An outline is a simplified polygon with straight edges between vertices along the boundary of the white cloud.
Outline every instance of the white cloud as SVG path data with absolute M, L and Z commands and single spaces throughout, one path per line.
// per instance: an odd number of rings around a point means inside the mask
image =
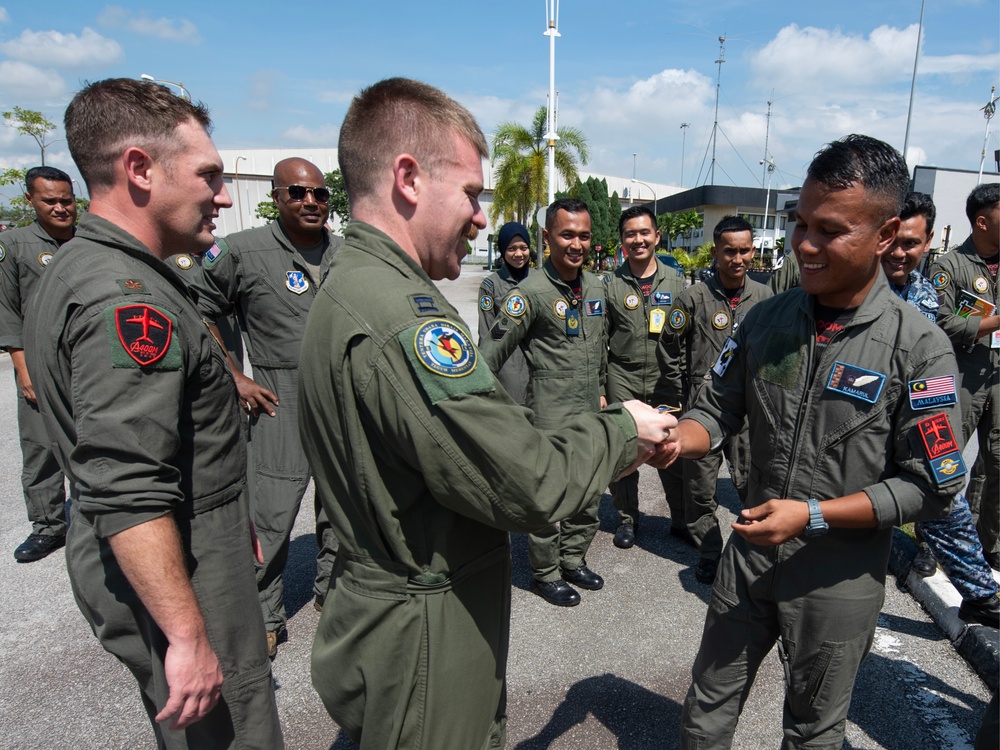
M 0 7 L 0 23 L 9 23 L 11 19 L 8 12 L 5 7 Z
M 127 30 L 141 35 L 150 36 L 165 40 L 190 44 L 198 44 L 203 40 L 195 24 L 184 19 L 154 18 L 146 11 L 134 12 L 120 6 L 111 5 L 105 7 L 98 18 L 99 23 L 114 28 Z
M 25 62 L 5 60 L 0 62 L 0 98 L 10 101 L 16 101 L 22 104 L 54 99 L 62 96 L 65 91 L 65 82 L 55 71 L 42 69 Z
M 323 147 L 335 147 L 339 138 L 340 124 L 325 124 L 312 128 L 300 125 L 284 130 L 280 137 L 295 144 L 300 144 L 318 148 Z
M 79 36 L 72 34 L 65 34 L 55 31 L 45 31 L 37 32 L 25 29 L 16 39 L 0 44 L 0 50 L 12 58 L 32 63 L 39 62 L 55 67 L 64 68 L 74 68 L 94 66 L 108 66 L 123 58 L 123 49 L 116 41 L 106 38 L 89 28 L 85 28 Z
M 980 72 L 993 72 L 1000 68 L 1000 54 L 994 53 L 982 55 L 972 55 L 960 54 L 934 57 L 930 56 L 921 58 L 918 68 L 918 74 L 966 74 Z

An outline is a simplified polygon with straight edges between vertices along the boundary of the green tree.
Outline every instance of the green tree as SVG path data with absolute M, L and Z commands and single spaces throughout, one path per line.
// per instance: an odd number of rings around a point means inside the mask
M 350 219 L 350 208 L 344 181 L 339 169 L 324 174 L 324 182 L 331 192 L 329 203 L 330 211 L 338 217 L 342 225 L 346 225 Z M 276 221 L 279 217 L 278 207 L 271 198 L 257 204 L 255 211 L 255 217 L 269 222 Z
M 270 222 L 277 221 L 279 217 L 278 208 L 272 199 L 268 199 L 258 203 L 255 209 L 255 217 Z
M 693 280 L 697 270 L 708 268 L 712 261 L 711 251 L 714 244 L 710 242 L 700 245 L 692 254 L 682 248 L 674 249 L 673 255 L 687 275 Z
M 489 213 L 490 222 L 495 226 L 503 222 L 513 220 L 528 224 L 540 206 L 544 204 L 548 192 L 547 175 L 548 144 L 545 135 L 547 131 L 547 108 L 543 106 L 536 111 L 530 129 L 516 122 L 504 122 L 499 125 L 493 139 L 491 164 L 496 176 L 493 199 Z M 577 164 L 586 165 L 589 158 L 588 143 L 582 132 L 575 128 L 559 128 L 555 149 L 555 167 L 566 185 L 572 185 L 578 179 Z
M 667 240 L 668 250 L 672 250 L 677 237 L 686 236 L 702 227 L 704 219 L 697 211 L 692 211 L 664 214 L 657 217 L 657 225 L 663 238 Z
M 53 142 L 47 138 L 48 133 L 56 129 L 56 125 L 44 117 L 41 112 L 25 109 L 15 105 L 11 110 L 0 113 L 7 122 L 8 126 L 16 129 L 19 134 L 32 137 L 40 148 L 41 156 L 41 165 L 45 166 L 45 150 Z

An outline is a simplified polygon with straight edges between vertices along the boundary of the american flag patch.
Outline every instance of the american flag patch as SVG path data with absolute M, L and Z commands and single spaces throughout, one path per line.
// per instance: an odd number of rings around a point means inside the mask
M 957 404 L 956 378 L 953 374 L 925 379 L 910 381 L 908 385 L 910 406 L 914 410 L 921 410 Z

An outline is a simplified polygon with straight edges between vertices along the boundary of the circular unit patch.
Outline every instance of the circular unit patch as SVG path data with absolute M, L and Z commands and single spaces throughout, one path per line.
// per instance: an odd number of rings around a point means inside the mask
M 445 377 L 462 377 L 473 371 L 477 361 L 477 354 L 468 337 L 463 331 L 447 321 L 436 319 L 423 324 L 415 333 L 414 344 L 416 354 L 421 363 L 430 371 Z
M 553 310 L 557 316 L 561 319 L 565 320 L 568 307 L 567 302 L 561 298 L 553 302 Z
M 722 330 L 728 327 L 730 323 L 730 317 L 727 312 L 720 310 L 715 313 L 712 318 L 712 326 L 718 330 Z
M 47 251 L 40 253 L 37 259 L 40 265 L 44 267 L 50 264 L 53 259 L 53 253 Z
M 188 270 L 194 266 L 194 262 L 191 256 L 187 254 L 180 254 L 175 257 L 175 263 L 181 270 Z
M 526 312 L 526 304 L 524 298 L 519 294 L 514 294 L 507 299 L 505 305 L 505 310 L 508 315 L 512 317 L 521 317 Z
M 487 312 L 492 310 L 494 306 L 494 302 L 493 298 L 488 295 L 483 295 L 480 300 L 480 309 Z
M 685 312 L 679 309 L 675 309 L 671 312 L 668 323 L 671 329 L 679 331 L 685 327 L 687 321 L 687 317 Z
M 932 277 L 932 284 L 937 291 L 945 288 L 949 285 L 951 278 L 949 274 L 945 271 L 939 271 Z
M 956 472 L 960 468 L 961 464 L 956 460 L 949 458 L 945 458 L 941 463 L 939 467 L 939 471 L 946 476 L 950 476 Z
M 981 293 L 986 293 L 989 289 L 989 283 L 985 277 L 980 276 L 976 278 L 973 282 L 973 287 L 976 292 Z
M 5 258 L 6 254 L 6 250 L 2 244 L 0 244 L 0 262 L 2 262 Z
M 634 293 L 629 293 L 631 294 L 626 295 L 623 301 L 625 308 L 629 310 L 634 310 L 638 308 L 639 304 L 639 299 L 638 295 Z

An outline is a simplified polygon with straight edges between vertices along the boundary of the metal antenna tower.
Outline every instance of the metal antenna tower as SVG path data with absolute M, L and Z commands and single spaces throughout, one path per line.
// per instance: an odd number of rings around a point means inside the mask
M 720 45 L 720 50 L 719 57 L 715 62 L 718 66 L 717 83 L 715 105 L 715 119 L 713 124 L 712 137 L 712 158 L 708 177 L 709 181 L 708 184 L 715 184 L 714 177 L 714 172 L 716 160 L 716 153 L 718 122 L 719 101 L 721 85 L 721 75 L 722 65 L 725 61 L 724 55 L 725 51 L 724 45 L 726 40 L 725 36 L 718 37 Z
M 765 145 L 763 159 L 760 164 L 764 164 L 769 162 L 769 153 L 768 149 L 769 139 L 769 127 L 771 116 L 773 101 L 773 89 L 772 91 L 772 99 L 767 102 L 768 107 L 766 119 L 766 124 Z M 769 169 L 770 165 L 766 167 L 763 173 L 762 182 L 762 186 L 767 176 L 768 172 L 774 169 Z M 773 163 L 773 159 L 770 159 L 771 163 Z

